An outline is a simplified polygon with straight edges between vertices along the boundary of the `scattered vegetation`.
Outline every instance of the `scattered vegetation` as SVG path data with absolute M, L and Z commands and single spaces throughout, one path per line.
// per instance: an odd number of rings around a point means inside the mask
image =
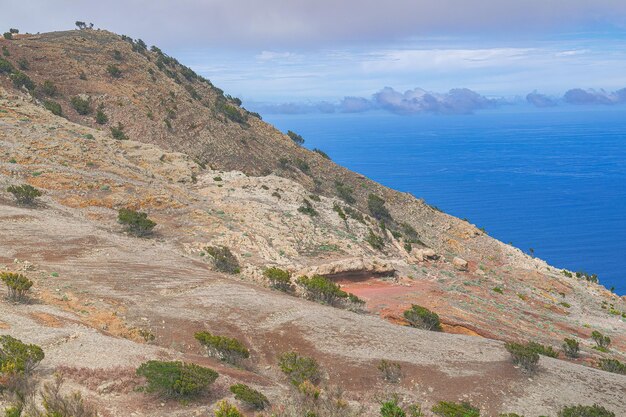
M 480 410 L 472 406 L 468 403 L 458 403 L 442 401 L 432 407 L 432 411 L 435 415 L 443 417 L 480 417 Z
M 206 391 L 209 387 L 218 377 L 218 373 L 211 369 L 202 367 L 191 363 L 184 363 L 179 361 L 173 362 L 168 362 L 152 360 L 142 364 L 137 370 L 137 375 L 144 377 L 146 380 L 145 392 L 154 393 L 167 398 L 192 398 Z
M 9 272 L 2 272 L 0 275 L 0 280 L 2 280 L 6 286 L 8 290 L 8 295 L 9 299 L 16 302 L 20 302 L 25 300 L 27 292 L 29 291 L 33 284 L 34 283 L 22 274 Z
M 237 339 L 224 336 L 214 335 L 205 331 L 195 333 L 196 340 L 207 349 L 207 353 L 211 356 L 232 364 L 238 364 L 243 360 L 249 358 L 250 354 L 248 349 Z
M 79 115 L 87 115 L 91 113 L 92 111 L 89 100 L 81 98 L 82 97 L 76 96 L 72 97 L 70 101 L 72 106 L 76 111 Z
M 123 130 L 123 126 L 119 121 L 117 126 L 111 126 L 110 130 L 113 138 L 119 140 L 128 140 L 128 138 L 124 132 Z
M 577 358 L 579 355 L 580 348 L 579 343 L 576 339 L 565 338 L 563 343 L 562 345 L 562 349 L 565 355 L 570 358 Z
M 357 211 L 351 207 L 347 206 L 344 209 L 345 213 L 353 219 L 359 222 L 360 223 L 365 224 L 365 219 L 361 212 Z
M 382 250 L 384 247 L 384 239 L 380 236 L 376 235 L 370 228 L 368 236 L 365 239 L 367 243 L 369 243 L 371 247 L 378 250 Z
M 11 55 L 8 49 L 4 44 L 2 47 L 2 55 L 6 57 L 9 57 Z
M 336 203 L 334 203 L 333 208 L 334 211 L 337 212 L 338 215 L 342 220 L 346 221 L 347 219 L 347 217 L 341 206 Z
M 556 358 L 558 357 L 558 352 L 554 350 L 551 346 L 547 346 L 534 342 L 529 342 L 528 341 L 527 346 L 528 347 L 540 355 Z
M 236 123 L 243 124 L 246 122 L 246 118 L 242 115 L 240 110 L 237 107 L 233 106 L 222 100 L 218 100 L 216 104 L 216 111 L 226 116 L 227 118 Z
M 368 208 L 372 216 L 376 219 L 382 221 L 391 221 L 392 217 L 385 206 L 385 200 L 378 196 L 374 194 L 368 194 Z
M 109 119 L 102 109 L 98 109 L 96 113 L 95 119 L 97 124 L 103 125 L 107 123 Z
M 584 405 L 580 405 L 565 407 L 558 413 L 558 417 L 615 417 L 615 413 L 614 413 L 599 405 L 595 404 L 591 406 Z
M 596 346 L 593 348 L 604 352 L 608 351 L 608 346 L 610 345 L 611 341 L 610 337 L 604 335 L 598 331 L 594 330 L 591 335 L 592 339 L 596 342 Z
M 291 383 L 296 386 L 299 386 L 306 381 L 315 384 L 321 379 L 321 372 L 318 364 L 316 360 L 310 357 L 302 356 L 293 351 L 284 353 L 278 357 L 278 364 L 282 372 L 286 374 L 290 379 Z
M 144 236 L 152 232 L 152 230 L 156 225 L 156 223 L 148 218 L 146 213 L 137 211 L 130 209 L 123 208 L 118 211 L 118 222 L 126 226 L 129 232 L 137 236 Z
M 304 173 L 308 175 L 310 172 L 310 167 L 307 162 L 299 158 L 298 157 L 295 161 L 295 164 L 298 169 Z
M 298 208 L 298 212 L 308 215 L 312 217 L 316 216 L 319 214 L 318 213 L 314 208 L 309 200 L 305 199 L 303 201 L 303 205 Z
M 354 204 L 356 201 L 354 197 L 353 196 L 353 190 L 351 186 L 346 185 L 341 182 L 337 181 L 336 183 L 335 181 L 335 187 L 337 194 L 338 197 L 344 201 L 349 204 Z
M 121 52 L 118 50 L 114 50 L 112 54 L 113 58 L 118 61 L 122 61 L 123 58 Z
M 612 359 L 602 358 L 599 362 L 599 368 L 606 371 L 614 373 L 626 375 L 626 365 L 618 360 Z
M 410 309 L 404 311 L 403 315 L 411 327 L 434 331 L 441 331 L 442 329 L 439 316 L 435 313 L 425 307 L 413 304 Z
M 30 69 L 30 65 L 28 61 L 24 58 L 22 58 L 18 60 L 18 66 L 20 70 L 26 71 Z
M 222 246 L 210 246 L 205 248 L 205 251 L 211 256 L 213 260 L 213 264 L 216 270 L 226 273 L 231 274 L 238 274 L 240 271 L 240 267 L 239 263 L 237 259 L 233 254 L 228 247 Z
M 381 372 L 381 375 L 384 381 L 392 383 L 399 383 L 402 376 L 401 365 L 395 362 L 389 361 L 382 359 L 376 368 Z
M 304 144 L 305 141 L 303 137 L 300 135 L 290 130 L 288 130 L 287 134 L 292 141 L 297 144 L 300 145 Z
M 23 87 L 27 89 L 27 90 L 31 92 L 36 88 L 35 84 L 24 72 L 16 71 L 10 75 L 13 85 L 18 89 Z
M 226 400 L 222 400 L 218 402 L 214 411 L 214 417 L 244 417 L 237 407 L 231 404 Z
M 114 78 L 119 78 L 122 76 L 122 72 L 118 66 L 114 64 L 109 64 L 107 67 L 107 71 L 110 76 Z
M 402 406 L 399 401 L 398 396 L 394 394 L 391 398 L 381 402 L 380 417 L 422 417 L 423 415 L 420 404 L 411 404 L 405 407 Z
M 7 60 L 3 58 L 0 58 L 0 74 L 11 74 L 15 69 L 13 65 Z
M 18 204 L 25 205 L 31 205 L 36 201 L 34 200 L 42 195 L 41 191 L 32 186 L 28 184 L 24 184 L 17 186 L 10 186 L 7 188 L 7 192 L 11 193 L 14 197 Z
M 44 107 L 48 110 L 53 114 L 58 116 L 62 116 L 63 115 L 62 108 L 60 104 L 54 101 L 50 100 L 46 100 L 45 102 L 44 100 Z
M 321 150 L 317 148 L 313 148 L 312 151 L 318 154 L 324 158 L 328 160 L 332 160 L 331 159 L 328 154 Z
M 503 294 L 503 289 L 501 287 L 497 286 L 492 289 L 492 290 L 497 293 L 502 294 Z
M 577 279 L 583 279 L 589 282 L 593 283 L 597 283 L 599 282 L 598 278 L 596 274 L 589 274 L 585 272 L 581 271 L 579 271 L 575 273 Z
M 231 386 L 230 391 L 235 395 L 235 399 L 243 403 L 250 408 L 257 410 L 263 410 L 269 405 L 269 401 L 267 397 L 262 393 L 258 391 L 253 389 L 247 385 L 239 383 Z
M 511 355 L 512 360 L 515 365 L 519 365 L 524 371 L 530 373 L 535 371 L 537 367 L 539 360 L 539 353 L 531 346 L 526 345 L 518 343 L 506 343 L 505 347 Z
M 265 270 L 263 274 L 269 281 L 271 287 L 281 291 L 288 292 L 292 291 L 292 285 L 290 276 L 289 272 L 276 267 L 272 267 Z

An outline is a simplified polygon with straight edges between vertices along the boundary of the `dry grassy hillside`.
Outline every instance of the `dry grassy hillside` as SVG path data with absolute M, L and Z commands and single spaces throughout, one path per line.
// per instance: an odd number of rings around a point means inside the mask
M 490 417 L 502 412 L 554 416 L 563 405 L 599 403 L 623 416 L 626 376 L 595 369 L 602 358 L 624 360 L 626 351 L 625 301 L 600 286 L 565 274 L 483 234 L 473 226 L 435 210 L 411 196 L 389 190 L 294 144 L 290 139 L 237 106 L 237 102 L 170 59 L 105 31 L 73 31 L 0 40 L 11 68 L 0 75 L 0 268 L 24 274 L 34 281 L 30 303 L 19 305 L 0 298 L 0 332 L 41 346 L 47 354 L 35 378 L 38 382 L 49 380 L 55 370 L 64 374 L 68 388 L 79 389 L 107 415 L 208 415 L 221 397 L 235 401 L 227 387 L 241 381 L 263 391 L 274 405 L 299 398 L 276 365 L 278 354 L 294 349 L 320 361 L 325 398 L 339 386 L 355 415 L 379 415 L 378 399 L 396 391 L 404 401 L 422 403 L 427 416 L 437 401 L 469 401 Z M 182 360 L 210 367 L 221 373 L 213 388 L 198 400 L 182 403 L 135 391 L 142 382 L 133 369 L 148 359 Z M 305 300 L 300 284 L 292 295 L 270 289 L 262 271 L 273 265 L 290 272 L 294 283 L 298 275 L 325 275 L 366 302 L 358 313 Z M 559 349 L 565 337 L 580 341 L 580 357 L 540 358 L 538 371 L 530 376 L 512 365 L 501 341 L 535 341 Z M 241 368 L 206 357 L 192 335 L 203 329 L 241 339 L 252 354 Z M 157 224 L 151 237 L 130 236 L 117 221 L 118 209 L 131 207 L 146 212 Z M 414 303 L 438 312 L 444 332 L 430 332 L 408 327 L 401 313 Z M 233 276 L 217 272 L 207 247 L 230 247 L 241 271 Z M 44 192 L 38 203 L 31 207 L 15 204 L 6 187 L 28 183 Z M 398 384 L 383 381 L 377 367 L 382 359 L 400 363 L 403 375 Z M 612 338 L 607 352 L 598 351 L 590 335 L 595 330 Z M 83 97 L 93 112 L 81 116 L 70 104 L 74 97 Z M 352 187 L 354 202 L 347 201 L 334 182 Z M 114 139 L 110 128 L 120 124 L 129 140 Z M 60 104 L 63 117 L 52 115 L 50 101 Z M 34 85 L 16 81 L 18 71 L 27 75 Z M 95 120 L 99 108 L 109 119 L 102 125 Z M 106 66 L 117 66 L 122 75 L 113 78 Z M 372 203 L 369 193 L 383 198 Z

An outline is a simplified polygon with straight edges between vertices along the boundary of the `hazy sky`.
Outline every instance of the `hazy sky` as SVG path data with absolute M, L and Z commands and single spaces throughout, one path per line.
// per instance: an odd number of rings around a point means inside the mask
M 559 96 L 571 88 L 620 89 L 626 86 L 626 0 L 389 0 L 385 2 L 378 0 L 181 0 L 173 1 L 107 0 L 0 0 L 0 29 L 15 27 L 30 32 L 72 29 L 77 19 L 157 45 L 231 93 L 249 101 L 300 101 L 339 100 L 345 96 L 370 97 L 388 85 L 401 92 L 419 87 L 431 91 L 446 92 L 453 88 L 469 88 L 487 96 L 525 95 L 532 90 Z

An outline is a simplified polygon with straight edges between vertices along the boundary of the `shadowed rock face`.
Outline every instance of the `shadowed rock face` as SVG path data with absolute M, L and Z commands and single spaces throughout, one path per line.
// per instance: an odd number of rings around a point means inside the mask
M 71 387 L 81 387 L 111 415 L 174 415 L 181 404 L 168 402 L 163 407 L 152 397 L 133 391 L 138 383 L 133 367 L 150 358 L 184 359 L 215 368 L 221 375 L 214 390 L 198 403 L 192 403 L 184 412 L 206 412 L 204 405 L 229 396 L 228 385 L 242 381 L 266 393 L 274 404 L 291 395 L 287 382 L 275 366 L 278 353 L 293 349 L 319 359 L 329 384 L 344 387 L 348 399 L 364 403 L 363 415 L 379 415 L 375 395 L 391 389 L 425 404 L 426 409 L 439 400 L 469 400 L 489 416 L 508 411 L 529 415 L 554 415 L 561 405 L 600 402 L 620 415 L 626 413 L 619 393 L 626 390 L 625 377 L 592 369 L 599 356 L 588 336 L 596 329 L 612 338 L 610 356 L 624 360 L 626 345 L 624 323 L 601 306 L 603 301 L 625 312 L 624 301 L 598 286 L 567 277 L 545 264 L 484 235 L 473 226 L 436 211 L 414 198 L 385 188 L 299 148 L 273 128 L 250 116 L 245 127 L 216 110 L 219 91 L 203 81 L 190 82 L 202 99 L 193 98 L 182 74 L 179 84 L 157 66 L 158 55 L 133 52 L 130 45 L 111 33 L 75 31 L 0 41 L 11 50 L 11 59 L 27 58 L 31 65 L 28 74 L 40 87 L 47 78 L 59 86 L 59 95 L 51 98 L 61 103 L 69 121 L 52 115 L 27 93 L 16 91 L 7 77 L 0 75 L 0 187 L 27 182 L 45 192 L 35 208 L 17 207 L 8 194 L 0 193 L 0 267 L 25 273 L 35 282 L 32 305 L 16 306 L 0 299 L 0 331 L 42 346 L 47 353 L 41 371 L 44 378 L 61 366 Z M 365 299 L 368 314 L 357 314 L 324 306 L 268 289 L 261 271 L 274 264 L 297 275 L 319 273 L 339 280 L 343 289 Z M 531 379 L 511 364 L 500 340 L 534 340 L 558 348 L 565 336 L 581 340 L 582 357 L 573 362 L 541 357 L 538 374 Z M 236 370 L 203 355 L 192 334 L 204 329 L 242 339 L 252 352 L 251 365 Z M 366 201 L 369 192 L 380 195 L 397 223 L 410 223 L 427 247 L 416 243 L 407 253 L 404 236 L 397 237 L 369 216 Z M 116 221 L 117 209 L 127 206 L 147 212 L 158 224 L 152 237 L 140 239 L 127 235 Z M 444 324 L 444 333 L 427 332 L 402 326 L 402 312 L 412 304 L 420 304 L 438 313 Z M 220 244 L 230 247 L 241 265 L 241 274 L 235 277 L 214 273 L 204 248 Z M 340 218 L 334 206 L 349 206 L 335 195 L 335 180 L 351 185 L 363 223 L 351 217 Z M 93 115 L 81 116 L 72 111 L 70 97 L 87 93 L 95 109 L 102 103 L 110 122 L 98 126 Z M 386 386 L 375 367 L 382 358 L 400 362 L 405 376 L 399 386 Z M 122 51 L 121 78 L 110 79 L 106 71 L 114 49 Z M 130 142 L 111 139 L 109 127 L 121 122 Z M 367 239 L 371 230 L 383 239 L 383 250 L 374 249 Z M 297 210 L 307 198 L 318 215 L 310 216 Z M 308 163 L 309 175 L 297 168 L 296 157 Z M 278 159 L 284 155 L 295 162 L 283 169 Z M 155 341 L 146 344 L 145 332 L 155 335 Z M 266 168 L 274 174 L 253 176 Z M 194 161 L 204 157 L 205 169 Z

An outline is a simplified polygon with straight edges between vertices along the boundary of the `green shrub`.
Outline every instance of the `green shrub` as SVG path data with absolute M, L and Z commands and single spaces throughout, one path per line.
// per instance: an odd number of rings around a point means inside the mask
M 12 79 L 13 84 L 16 88 L 20 88 L 25 87 L 27 90 L 32 91 L 35 89 L 35 84 L 27 75 L 20 71 L 16 71 L 10 75 L 11 81 Z
M 605 336 L 598 331 L 594 330 L 591 335 L 592 338 L 595 342 L 597 346 L 596 347 L 600 349 L 598 350 L 602 350 L 606 351 L 611 342 L 611 341 L 610 337 L 606 336 Z
M 10 74 L 15 71 L 15 69 L 13 65 L 7 60 L 3 58 L 0 58 L 0 74 Z
M 11 55 L 8 49 L 4 44 L 2 47 L 2 55 L 6 57 L 10 56 Z
M 98 109 L 96 113 L 95 119 L 97 124 L 103 125 L 107 123 L 108 121 L 109 120 L 107 115 L 100 109 Z
M 398 383 L 402 376 L 401 367 L 399 363 L 389 361 L 382 359 L 378 365 L 377 368 L 381 373 L 383 380 L 392 383 Z
M 503 294 L 503 289 L 501 287 L 497 286 L 495 287 L 491 290 L 500 294 Z
M 113 58 L 118 61 L 121 61 L 123 58 L 121 52 L 118 50 L 114 50 L 112 54 Z
M 43 350 L 39 346 L 32 344 L 26 344 L 19 340 L 8 335 L 4 335 L 0 337 L 0 375 L 22 375 L 31 373 L 45 357 Z
M 432 407 L 432 411 L 438 416 L 445 417 L 480 417 L 480 410 L 472 406 L 468 403 L 458 403 L 442 401 Z
M 576 339 L 565 338 L 562 347 L 564 353 L 567 357 L 574 358 L 578 357 L 580 348 L 579 343 Z
M 328 278 L 320 275 L 313 275 L 311 278 L 304 276 L 299 277 L 296 282 L 304 289 L 307 297 L 309 299 L 331 305 L 337 304 L 340 300 L 348 298 L 348 293 L 340 289 L 340 286 Z
M 53 114 L 58 116 L 62 116 L 62 109 L 60 104 L 54 101 L 50 100 L 46 100 L 45 102 L 44 100 L 44 107 L 48 110 Z
M 32 205 L 36 199 L 42 195 L 41 191 L 32 186 L 28 184 L 25 184 L 17 186 L 10 186 L 7 188 L 7 192 L 12 193 L 18 204 L 28 205 Z
M 269 401 L 266 396 L 262 393 L 253 389 L 247 385 L 239 383 L 231 386 L 230 391 L 235 395 L 235 399 L 244 403 L 249 407 L 257 410 L 261 410 L 265 408 L 269 405 Z
M 3 32 L 3 37 L 7 40 L 12 40 L 13 38 L 13 34 L 9 32 L 5 32 L 4 34 Z
M 241 113 L 238 108 L 227 103 L 219 99 L 216 106 L 216 110 L 220 113 L 224 114 L 227 118 L 234 122 L 241 124 L 245 123 L 246 119 Z
M 337 212 L 338 216 L 343 220 L 347 220 L 347 217 L 345 213 L 340 206 L 336 203 L 334 203 L 333 208 L 334 211 Z
M 239 263 L 237 259 L 230 250 L 230 249 L 224 246 L 213 246 L 209 247 L 206 247 L 205 250 L 213 259 L 213 263 L 216 270 L 226 273 L 231 274 L 238 274 L 240 271 L 240 267 Z
M 527 345 L 529 348 L 533 350 L 540 355 L 556 358 L 558 357 L 558 352 L 554 350 L 551 346 L 545 346 L 535 342 L 528 342 Z
M 214 413 L 215 417 L 245 417 L 237 408 L 237 407 L 231 404 L 227 400 L 222 400 L 217 403 L 217 407 L 215 408 Z
M 72 97 L 70 101 L 72 106 L 76 111 L 79 115 L 87 115 L 91 113 L 92 111 L 89 100 L 81 98 L 82 97 L 76 96 Z
M 532 372 L 536 370 L 539 359 L 539 354 L 530 346 L 518 343 L 506 343 L 505 347 L 510 354 L 513 362 L 515 365 L 519 365 L 524 371 L 528 372 Z
M 14 301 L 21 301 L 25 299 L 27 293 L 33 285 L 33 282 L 23 275 L 18 273 L 2 272 L 0 275 L 0 279 L 4 282 L 7 287 L 9 294 L 9 298 Z
M 305 142 L 304 138 L 300 135 L 290 130 L 288 130 L 287 134 L 291 140 L 295 143 L 299 145 L 301 145 Z
M 370 244 L 374 249 L 381 250 L 384 248 L 384 239 L 380 236 L 376 235 L 370 228 L 368 236 L 366 238 L 366 242 Z
M 117 140 L 127 140 L 128 138 L 124 132 L 123 130 L 123 126 L 122 124 L 118 122 L 118 126 L 117 127 L 113 126 L 110 127 L 112 137 Z
M 30 65 L 28 61 L 24 58 L 22 58 L 18 60 L 18 66 L 20 70 L 26 71 L 30 69 Z
M 606 371 L 619 374 L 626 374 L 626 365 L 618 360 L 612 359 L 602 358 L 599 362 L 599 368 Z
M 295 164 L 297 168 L 301 171 L 306 174 L 310 174 L 310 167 L 307 162 L 299 158 L 298 157 L 295 161 Z
M 328 154 L 321 150 L 317 148 L 313 148 L 312 151 L 318 154 L 322 157 L 328 160 L 332 160 L 331 159 Z
M 107 67 L 107 71 L 111 77 L 116 78 L 120 78 L 122 74 L 122 72 L 118 66 L 113 64 L 109 64 Z
M 368 194 L 368 206 L 369 210 L 373 217 L 379 220 L 385 220 L 389 221 L 393 219 L 385 206 L 385 200 L 378 196 L 374 194 Z
M 265 270 L 263 274 L 269 281 L 271 287 L 277 289 L 281 291 L 288 292 L 292 290 L 292 286 L 289 272 L 276 267 L 272 267 Z
M 357 211 L 351 207 L 347 206 L 344 209 L 345 213 L 353 219 L 359 222 L 360 223 L 365 224 L 365 220 L 361 212 Z
M 299 386 L 306 381 L 316 384 L 321 378 L 321 372 L 318 364 L 316 360 L 312 358 L 304 356 L 300 356 L 297 352 L 286 352 L 279 356 L 278 360 L 278 364 L 282 372 L 286 374 L 290 379 L 291 383 L 296 386 Z
M 190 398 L 198 395 L 206 391 L 209 387 L 218 378 L 219 374 L 211 369 L 202 367 L 191 363 L 175 362 L 167 362 L 152 360 L 142 364 L 137 370 L 137 375 L 144 377 L 147 383 L 145 389 L 147 392 L 154 393 L 164 397 Z
M 351 186 L 346 185 L 341 182 L 337 181 L 336 183 L 335 181 L 335 186 L 336 192 L 338 197 L 344 201 L 349 204 L 354 204 L 356 201 L 354 197 L 353 196 L 353 190 Z
M 442 331 L 440 320 L 438 315 L 425 307 L 413 304 L 410 309 L 404 311 L 403 315 L 412 327 L 434 331 Z
M 615 417 L 615 413 L 614 413 L 599 405 L 595 404 L 592 406 L 581 405 L 564 407 L 563 409 L 558 412 L 558 417 Z
M 196 340 L 207 349 L 209 356 L 215 357 L 232 364 L 236 364 L 250 356 L 249 351 L 239 340 L 223 336 L 214 335 L 205 331 L 195 333 Z
M 309 216 L 313 217 L 318 215 L 318 213 L 314 208 L 309 200 L 305 199 L 303 201 L 303 205 L 298 208 L 298 212 L 305 214 Z
M 406 413 L 400 406 L 398 403 L 398 399 L 394 397 L 393 399 L 385 401 L 381 403 L 380 416 L 383 417 L 406 417 Z
M 126 226 L 129 232 L 137 236 L 143 236 L 149 234 L 156 225 L 156 223 L 148 218 L 146 213 L 137 211 L 130 209 L 123 208 L 118 211 L 118 222 Z

